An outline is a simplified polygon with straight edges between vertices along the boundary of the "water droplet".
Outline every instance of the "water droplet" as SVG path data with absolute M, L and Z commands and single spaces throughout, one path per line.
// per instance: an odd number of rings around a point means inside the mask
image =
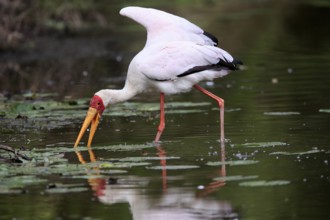
M 277 84 L 278 83 L 278 79 L 276 78 L 272 78 L 271 82 L 273 83 L 271 84 Z
M 84 77 L 88 76 L 88 71 L 83 71 L 82 74 Z
M 116 61 L 119 62 L 121 62 L 123 58 L 121 55 L 117 55 L 116 57 Z
M 307 178 L 305 178 L 304 177 L 303 182 L 307 182 Z
M 206 186 L 200 185 L 196 187 L 198 188 L 196 189 L 202 190 L 206 188 L 204 187 Z
M 328 160 L 325 160 L 324 162 L 327 166 L 328 164 Z
M 214 86 L 214 82 L 212 81 L 207 81 L 206 84 L 208 86 Z

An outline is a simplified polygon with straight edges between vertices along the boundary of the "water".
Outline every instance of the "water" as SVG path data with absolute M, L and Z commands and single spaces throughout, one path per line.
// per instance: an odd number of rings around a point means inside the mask
M 150 144 L 155 136 L 158 123 L 158 94 L 146 94 L 135 98 L 128 104 L 114 106 L 105 113 L 94 139 L 93 151 L 82 150 L 79 154 L 71 150 L 85 113 L 84 105 L 80 104 L 74 109 L 76 116 L 65 118 L 51 115 L 44 118 L 45 124 L 33 118 L 21 121 L 8 116 L 1 120 L 0 143 L 15 147 L 23 146 L 51 152 L 58 147 L 63 147 L 65 161 L 39 167 L 37 175 L 27 169 L 8 175 L 5 167 L 1 166 L 0 192 L 8 180 L 17 185 L 17 193 L 2 193 L 0 203 L 0 219 L 234 219 L 329 219 L 328 202 L 330 176 L 329 171 L 329 99 L 327 95 L 330 91 L 329 59 L 330 53 L 328 21 L 330 8 L 326 1 L 282 2 L 275 1 L 253 2 L 237 1 L 233 3 L 221 2 L 208 2 L 212 7 L 197 0 L 193 6 L 182 3 L 158 3 L 150 6 L 164 8 L 188 18 L 218 36 L 224 49 L 243 60 L 247 68 L 218 80 L 213 84 L 200 84 L 225 100 L 225 131 L 226 143 L 221 147 L 219 141 L 219 116 L 217 105 L 196 90 L 186 94 L 167 97 L 166 128 L 161 139 L 162 143 L 157 147 Z M 2 80 L 1 84 L 6 91 L 38 89 L 45 92 L 58 92 L 60 99 L 88 98 L 99 88 L 122 86 L 127 65 L 132 56 L 143 46 L 145 37 L 142 29 L 116 14 L 122 3 L 116 3 L 115 7 L 105 6 L 111 13 L 114 27 L 108 39 L 104 37 L 68 38 L 68 42 L 80 42 L 91 50 L 79 56 L 59 58 L 47 57 L 43 60 L 29 56 L 17 61 L 6 53 L 1 63 L 13 62 L 20 66 L 21 73 L 30 72 L 33 77 L 25 84 L 17 78 L 16 88 Z M 42 182 L 28 185 L 29 176 L 38 177 Z M 24 182 L 15 180 L 14 176 L 27 176 Z M 47 75 L 41 75 L 45 68 L 49 70 Z M 67 108 L 63 114 L 73 114 Z M 40 76 L 49 83 L 40 82 Z M 183 101 L 196 103 L 184 105 Z M 96 53 L 101 48 L 105 50 L 101 53 Z M 59 110 L 50 112 L 58 114 Z

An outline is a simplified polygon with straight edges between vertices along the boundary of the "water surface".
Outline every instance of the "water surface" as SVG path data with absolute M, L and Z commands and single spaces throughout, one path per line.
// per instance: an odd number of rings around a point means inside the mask
M 145 1 L 141 5 L 161 8 L 185 17 L 218 36 L 222 47 L 244 61 L 247 69 L 235 72 L 213 84 L 205 83 L 201 85 L 223 98 L 226 104 L 225 119 L 225 132 L 226 142 L 222 147 L 219 142 L 219 115 L 216 103 L 197 91 L 185 94 L 167 97 L 166 129 L 159 147 L 152 144 L 158 123 L 158 94 L 145 94 L 106 110 L 94 140 L 93 149 L 81 148 L 77 153 L 71 149 L 81 125 L 87 107 L 86 103 L 95 91 L 101 88 L 120 88 L 124 82 L 127 66 L 130 60 L 143 46 L 145 38 L 144 29 L 117 14 L 123 3 L 111 5 L 104 3 L 103 7 L 110 13 L 105 16 L 113 22 L 105 34 L 85 37 L 81 36 L 38 40 L 35 47 L 68 49 L 55 55 L 49 51 L 41 57 L 33 50 L 24 55 L 14 52 L 2 54 L 1 65 L 18 65 L 18 78 L 10 78 L 6 68 L 2 74 L 2 94 L 24 91 L 56 93 L 57 104 L 53 103 L 52 96 L 41 100 L 50 100 L 51 104 L 37 99 L 16 101 L 11 114 L 7 108 L 13 100 L 1 100 L 0 111 L 5 115 L 1 118 L 0 143 L 17 148 L 23 146 L 52 161 L 40 161 L 31 167 L 0 165 L 0 219 L 243 219 L 329 219 L 328 202 L 330 176 L 329 171 L 329 140 L 330 108 L 328 95 L 330 91 L 330 50 L 328 25 L 330 5 L 324 1 L 283 2 L 273 1 L 237 1 L 233 2 L 197 1 L 188 4 L 183 1 L 164 3 L 152 3 Z M 27 115 L 27 118 L 15 119 L 18 114 Z M 28 73 L 29 77 L 21 77 Z

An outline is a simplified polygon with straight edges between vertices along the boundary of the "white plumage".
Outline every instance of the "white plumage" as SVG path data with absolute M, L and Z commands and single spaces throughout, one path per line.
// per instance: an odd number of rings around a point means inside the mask
M 177 77 L 180 75 L 192 69 L 197 66 L 205 66 L 216 65 L 221 59 L 229 62 L 233 62 L 233 57 L 222 49 L 213 46 L 203 45 L 188 41 L 173 41 L 175 42 L 161 43 L 146 46 L 132 61 L 132 65 L 136 66 L 135 71 L 129 71 L 128 76 L 137 72 L 141 73 L 148 78 L 146 81 L 161 92 L 167 94 L 172 94 L 190 91 L 192 86 L 203 80 L 211 80 L 215 78 L 222 77 L 228 73 L 228 69 L 207 70 L 185 76 L 186 77 Z
M 207 80 L 211 80 L 228 74 L 229 70 L 237 70 L 237 65 L 242 63 L 236 60 L 227 52 L 217 47 L 218 41 L 216 37 L 204 31 L 199 27 L 185 19 L 156 9 L 137 7 L 126 7 L 121 10 L 119 14 L 129 17 L 144 26 L 147 31 L 147 38 L 145 46 L 133 59 L 130 63 L 124 88 L 119 90 L 104 89 L 97 92 L 91 100 L 89 112 L 75 144 L 77 146 L 84 132 L 92 121 L 92 130 L 89 140 L 90 144 L 97 126 L 93 123 L 99 119 L 105 107 L 109 105 L 128 100 L 134 96 L 151 88 L 156 89 L 160 94 L 160 106 L 161 112 L 160 119 L 160 123 L 155 141 L 158 141 L 165 127 L 164 104 L 164 94 L 172 94 L 190 91 L 192 86 L 218 102 L 220 108 L 221 128 L 221 140 L 224 141 L 223 127 L 224 111 L 224 101 L 215 95 L 197 85 L 200 81 Z
M 147 35 L 146 46 L 150 45 L 175 41 L 190 41 L 204 45 L 216 45 L 218 42 L 214 42 L 209 38 L 204 35 L 204 32 L 201 28 L 185 19 L 175 15 L 162 11 L 155 9 L 130 6 L 130 7 L 123 8 L 120 12 L 121 15 L 126 16 L 134 20 L 139 23 L 145 27 L 147 31 Z

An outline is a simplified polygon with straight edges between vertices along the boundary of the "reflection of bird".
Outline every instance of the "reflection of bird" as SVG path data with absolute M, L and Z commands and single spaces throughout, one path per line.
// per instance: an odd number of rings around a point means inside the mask
M 147 30 L 147 39 L 145 47 L 134 57 L 129 66 L 125 85 L 123 89 L 118 90 L 104 89 L 97 92 L 91 100 L 89 109 L 87 115 L 75 144 L 77 146 L 90 123 L 92 123 L 88 142 L 88 146 L 90 146 L 101 115 L 106 106 L 127 100 L 138 94 L 150 89 L 154 89 L 160 93 L 160 122 L 155 140 L 157 143 L 165 127 L 164 104 L 164 94 L 174 94 L 188 91 L 193 87 L 217 101 L 220 108 L 220 119 L 221 141 L 224 141 L 224 130 L 223 126 L 224 120 L 224 101 L 220 98 L 196 84 L 204 80 L 211 80 L 228 74 L 228 70 L 238 70 L 238 65 L 242 63 L 235 59 L 227 52 L 217 47 L 218 41 L 215 37 L 185 19 L 159 10 L 139 7 L 126 7 L 121 10 L 120 14 L 128 17 L 143 25 Z
M 162 169 L 162 193 L 153 194 L 157 191 L 157 185 L 154 184 L 154 180 L 158 181 L 158 178 L 149 178 L 138 176 L 123 175 L 119 178 L 107 177 L 100 175 L 99 165 L 101 164 L 96 162 L 96 158 L 91 148 L 88 148 L 89 157 L 92 163 L 86 171 L 88 177 L 88 182 L 98 200 L 104 204 L 110 205 L 127 203 L 133 220 L 137 220 L 154 219 L 152 220 L 175 219 L 185 220 L 196 219 L 240 219 L 238 214 L 230 202 L 224 201 L 205 196 L 212 193 L 225 185 L 226 175 L 225 150 L 224 143 L 221 143 L 219 150 L 220 160 L 222 164 L 216 179 L 221 180 L 212 180 L 207 186 L 200 185 L 198 191 L 191 187 L 174 187 L 173 181 L 177 180 L 177 176 L 169 176 L 172 184 L 167 184 L 167 176 L 166 153 L 159 145 L 157 148 L 159 159 Z M 82 164 L 87 164 L 80 151 L 76 150 L 77 157 Z M 152 192 L 148 191 L 151 185 L 156 186 L 152 190 Z M 209 173 L 207 178 L 203 178 L 203 180 L 210 178 Z M 180 177 L 178 181 L 183 181 Z M 212 169 L 208 170 L 213 173 Z

